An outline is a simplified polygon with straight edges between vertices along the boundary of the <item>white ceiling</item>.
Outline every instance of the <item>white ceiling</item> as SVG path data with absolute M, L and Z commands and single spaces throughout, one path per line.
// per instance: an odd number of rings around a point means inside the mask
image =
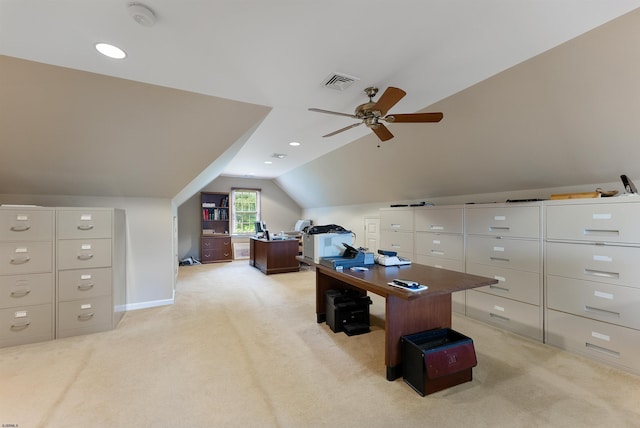
M 362 137 L 369 141 L 370 132 L 362 126 L 327 139 L 320 136 L 353 123 L 350 119 L 306 111 L 309 106 L 350 113 L 356 105 L 367 100 L 362 90 L 368 86 L 398 86 L 409 93 L 390 112 L 416 112 L 640 6 L 640 0 L 457 0 L 398 0 L 393 2 L 373 0 L 272 1 L 256 0 L 143 0 L 158 16 L 154 27 L 141 27 L 127 14 L 128 1 L 44 0 L 0 0 L 0 55 L 161 86 L 158 91 L 176 90 L 179 96 L 209 95 L 212 113 L 195 119 L 177 118 L 175 124 L 160 114 L 153 125 L 159 127 L 137 151 L 154 152 L 154 161 L 164 169 L 184 153 L 200 153 L 182 158 L 182 173 L 172 184 L 162 183 L 171 198 L 191 180 L 253 126 L 259 125 L 229 163 L 221 167 L 222 174 L 273 178 L 295 173 L 295 169 Z M 333 72 L 346 73 L 361 79 L 343 92 L 320 87 L 323 79 Z M 128 58 L 120 61 L 103 58 L 92 47 L 98 41 L 112 42 L 128 52 Z M 152 162 L 118 166 L 148 180 L 148 197 L 164 194 L 152 188 Z M 76 144 L 63 147 L 82 164 L 88 162 L 77 150 L 92 136 L 89 128 L 85 133 L 61 134 L 60 141 L 78 137 Z M 74 181 L 72 166 L 61 162 L 58 173 L 52 163 L 49 173 L 38 180 L 51 182 Z M 190 137 L 178 142 L 181 151 L 165 150 L 168 140 L 159 146 L 150 140 L 178 130 Z M 0 134 L 3 146 L 19 134 L 6 121 Z M 398 127 L 437 127 L 445 124 L 451 113 L 446 111 L 442 124 L 395 125 L 396 142 L 403 132 Z M 51 191 L 66 192 L 60 187 L 38 189 L 23 181 L 19 190 L 25 192 Z M 54 135 L 55 121 L 43 121 L 34 116 L 34 123 L 46 123 L 53 128 L 40 133 Z M 10 193 L 11 176 L 3 176 L 1 192 Z M 0 166 L 24 167 L 16 155 Z M 108 193 L 95 182 L 93 189 L 74 189 L 78 192 Z M 212 121 L 194 132 L 192 121 Z M 6 114 L 12 109 L 5 96 L 0 106 Z M 286 159 L 271 159 L 273 153 L 287 153 Z M 60 104 L 69 102 L 62 93 L 54 101 Z M 290 141 L 302 142 L 301 148 L 287 146 Z M 145 138 L 141 129 L 132 145 Z M 220 106 L 229 107 L 230 114 L 219 113 Z M 144 187 L 131 193 L 144 197 Z M 164 106 L 163 113 L 170 115 L 171 106 Z M 21 95 L 14 91 L 12 101 Z M 33 77 L 23 72 L 24 80 Z M 190 129 L 197 135 L 185 134 Z

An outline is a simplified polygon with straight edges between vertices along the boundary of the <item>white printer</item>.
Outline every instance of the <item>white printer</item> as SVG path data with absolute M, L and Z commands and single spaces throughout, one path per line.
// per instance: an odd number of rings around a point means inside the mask
M 353 244 L 353 234 L 350 232 L 346 233 L 336 233 L 304 234 L 302 235 L 303 245 L 303 258 L 311 260 L 315 263 L 320 263 L 320 258 L 327 257 L 333 257 L 343 255 L 345 248 L 344 243 L 351 245 Z

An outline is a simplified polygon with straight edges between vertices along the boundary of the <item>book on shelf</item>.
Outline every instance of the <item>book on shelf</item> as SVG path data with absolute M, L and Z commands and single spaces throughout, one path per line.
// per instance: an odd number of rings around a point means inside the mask
M 229 219 L 228 212 L 227 208 L 203 208 L 203 220 L 220 220 L 225 221 Z

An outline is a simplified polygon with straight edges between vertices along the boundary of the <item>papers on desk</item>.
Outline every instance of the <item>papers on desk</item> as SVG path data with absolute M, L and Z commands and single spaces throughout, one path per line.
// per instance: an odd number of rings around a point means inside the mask
M 401 279 L 395 279 L 387 284 L 389 285 L 414 292 L 420 291 L 428 289 L 428 286 L 420 284 L 414 281 Z
M 375 254 L 374 257 L 375 263 L 385 266 L 394 266 L 407 265 L 411 264 L 411 260 L 401 257 L 397 256 L 391 256 L 380 254 Z

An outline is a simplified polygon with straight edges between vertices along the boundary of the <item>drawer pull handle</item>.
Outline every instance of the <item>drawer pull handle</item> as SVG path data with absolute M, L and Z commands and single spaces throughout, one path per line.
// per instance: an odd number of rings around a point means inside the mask
M 429 252 L 431 252 L 431 254 L 435 255 L 444 256 L 446 252 L 438 250 L 433 250 L 433 249 Z
M 620 318 L 620 314 L 621 313 L 602 309 L 590 306 L 585 306 L 584 312 L 591 313 L 610 317 L 619 318 Z
M 615 279 L 619 279 L 620 275 L 619 273 L 615 272 L 611 272 L 596 270 L 588 269 L 584 269 L 584 274 L 598 277 L 602 277 Z
M 93 229 L 94 227 L 95 226 L 91 224 L 89 225 L 79 225 L 78 224 L 77 229 L 83 231 L 88 231 Z
M 493 232 L 496 231 L 510 231 L 510 227 L 503 227 L 495 226 L 491 226 L 490 225 L 489 230 Z
M 81 314 L 77 316 L 77 319 L 80 321 L 87 321 L 93 318 L 94 317 L 94 313 L 87 313 L 85 314 Z
M 26 225 L 22 226 L 13 226 L 9 229 L 12 231 L 16 232 L 20 232 L 27 231 L 31 229 L 31 226 L 29 225 Z
M 89 283 L 87 284 L 81 284 L 77 286 L 77 289 L 81 291 L 86 291 L 91 289 L 94 287 L 94 283 Z
M 27 321 L 27 322 L 15 324 L 12 324 L 10 328 L 11 330 L 18 331 L 23 330 L 30 326 L 31 322 L 29 321 Z
M 429 226 L 430 230 L 444 230 L 444 227 L 439 225 L 435 225 L 433 224 Z
M 16 291 L 12 291 L 10 295 L 12 297 L 19 298 L 27 296 L 29 293 L 30 295 L 31 290 L 27 289 L 27 290 Z
M 585 345 L 587 349 L 601 353 L 609 356 L 618 358 L 620 357 L 620 353 L 616 351 L 615 351 L 602 347 L 586 342 Z
M 489 316 L 493 319 L 504 322 L 508 322 L 511 320 L 508 318 L 497 314 L 491 313 L 490 312 Z
M 391 247 L 394 248 L 400 248 L 400 245 L 396 244 L 393 244 L 392 242 Z
M 77 256 L 77 259 L 82 260 L 89 260 L 93 258 L 95 256 L 92 254 L 81 254 Z
M 490 257 L 490 260 L 495 261 L 508 262 L 511 260 L 507 258 L 494 257 Z
M 12 258 L 10 262 L 13 265 L 19 265 L 24 264 L 30 261 L 30 257 L 25 257 L 23 258 L 16 258 L 18 259 Z
M 507 293 L 509 293 L 510 290 L 508 288 L 502 287 L 495 285 L 489 285 L 489 288 L 496 291 Z
M 619 236 L 619 230 L 594 229 L 586 229 L 585 227 L 584 232 L 583 231 L 584 236 Z

